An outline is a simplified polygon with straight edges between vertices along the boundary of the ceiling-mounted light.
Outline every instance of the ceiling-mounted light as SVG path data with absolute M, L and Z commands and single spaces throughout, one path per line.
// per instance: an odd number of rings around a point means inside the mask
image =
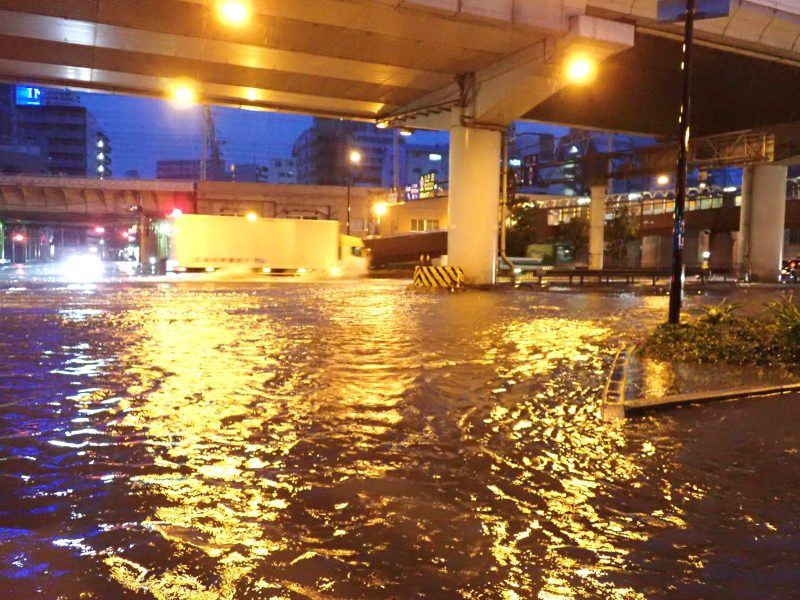
M 196 92 L 194 88 L 190 83 L 182 82 L 177 84 L 172 88 L 171 93 L 173 99 L 179 106 L 186 106 L 194 104 L 197 98 Z
M 218 17 L 223 23 L 234 26 L 240 26 L 245 24 L 249 21 L 251 9 L 248 2 L 244 0 L 221 0 L 217 2 L 217 13 Z
M 595 59 L 585 55 L 573 55 L 567 59 L 565 69 L 565 76 L 570 83 L 577 84 L 587 84 L 593 81 L 597 72 L 597 63 Z

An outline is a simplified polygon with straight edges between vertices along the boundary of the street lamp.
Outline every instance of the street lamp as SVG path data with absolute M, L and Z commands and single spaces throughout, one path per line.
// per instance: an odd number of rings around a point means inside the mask
M 373 212 L 377 218 L 376 228 L 375 235 L 380 235 L 381 221 L 381 217 L 387 213 L 388 207 L 385 202 L 379 202 L 373 206 Z
M 171 94 L 174 102 L 180 107 L 187 107 L 193 105 L 197 100 L 197 95 L 194 86 L 188 82 L 178 82 L 171 88 Z
M 22 233 L 18 233 L 12 236 L 12 263 L 16 263 L 16 243 L 20 243 L 25 241 L 25 237 Z M 22 260 L 24 261 L 26 257 Z
M 664 186 L 668 184 L 669 184 L 670 180 L 669 176 L 668 176 L 664 174 L 658 176 L 656 181 L 659 186 Z
M 219 19 L 225 24 L 233 26 L 241 26 L 247 23 L 250 17 L 250 10 L 249 2 L 242 0 L 220 0 L 217 4 L 217 14 Z
M 585 55 L 575 55 L 568 58 L 566 65 L 565 74 L 568 81 L 574 84 L 587 84 L 593 81 L 597 72 L 597 61 L 590 57 Z
M 351 193 L 350 189 L 353 183 L 352 170 L 353 165 L 357 165 L 360 164 L 361 158 L 361 153 L 357 150 L 351 150 L 349 154 L 348 161 L 347 197 L 346 233 L 350 236 L 351 220 Z

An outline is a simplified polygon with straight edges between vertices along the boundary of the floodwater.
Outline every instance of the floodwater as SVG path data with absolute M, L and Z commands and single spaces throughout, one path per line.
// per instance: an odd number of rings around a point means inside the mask
M 664 317 L 667 298 L 623 293 L 557 293 L 525 290 L 434 294 L 409 290 L 404 282 L 376 280 L 332 283 L 78 283 L 0 281 L 0 421 L 3 425 L 0 464 L 0 598 L 314 599 L 356 598 L 790 598 L 800 589 L 800 401 L 782 398 L 688 408 L 619 424 L 598 419 L 599 397 L 617 345 Z

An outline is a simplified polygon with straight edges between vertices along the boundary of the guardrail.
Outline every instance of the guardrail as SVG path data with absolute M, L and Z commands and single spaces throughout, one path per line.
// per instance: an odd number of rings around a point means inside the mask
M 637 283 L 643 280 L 651 282 L 652 286 L 656 286 L 659 280 L 669 280 L 672 272 L 668 269 L 626 268 L 594 269 L 580 268 L 564 269 L 522 264 L 512 259 L 516 267 L 515 279 L 517 283 L 536 283 L 541 286 L 546 280 L 557 280 L 567 282 L 571 285 L 575 283 L 581 286 L 588 282 L 600 284 L 623 283 L 628 285 Z M 721 278 L 724 282 L 737 280 L 730 269 L 715 269 L 687 268 L 685 274 L 687 278 L 691 277 L 696 278 L 703 284 L 713 278 Z M 498 281 L 511 280 L 511 275 L 506 265 L 501 265 L 498 269 Z

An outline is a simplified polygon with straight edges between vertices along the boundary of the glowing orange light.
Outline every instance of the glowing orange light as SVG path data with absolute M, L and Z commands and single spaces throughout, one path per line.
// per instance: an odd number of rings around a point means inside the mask
M 250 8 L 249 3 L 242 0 L 221 0 L 217 5 L 217 14 L 219 19 L 226 24 L 236 26 L 241 26 L 248 22 L 250 17 Z
M 565 74 L 569 82 L 576 84 L 587 84 L 594 80 L 597 70 L 597 64 L 595 60 L 589 57 L 582 55 L 577 55 L 569 58 L 567 61 Z

